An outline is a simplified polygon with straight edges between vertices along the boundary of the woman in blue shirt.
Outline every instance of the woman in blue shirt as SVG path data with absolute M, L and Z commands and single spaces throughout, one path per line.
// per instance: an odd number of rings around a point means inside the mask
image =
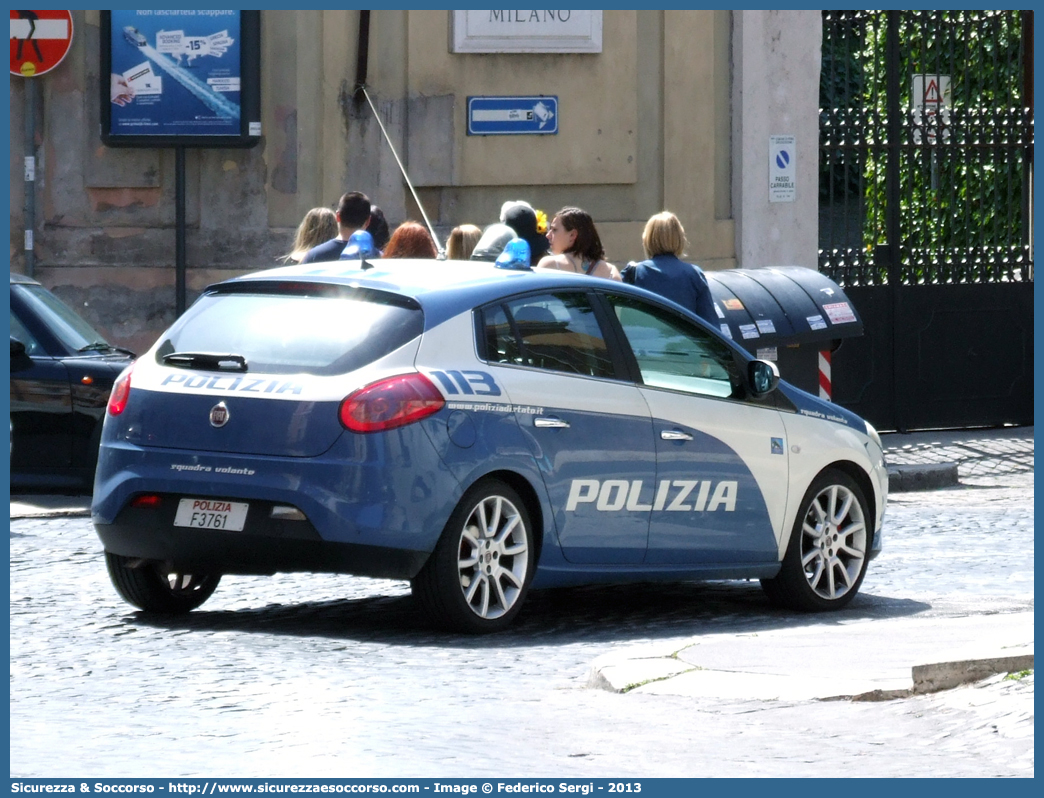
M 676 215 L 668 211 L 664 211 L 651 217 L 646 224 L 642 238 L 643 247 L 648 259 L 639 263 L 630 263 L 622 272 L 622 280 L 661 295 L 694 312 L 709 323 L 717 325 L 717 317 L 707 280 L 699 266 L 680 260 L 688 243 L 682 225 Z

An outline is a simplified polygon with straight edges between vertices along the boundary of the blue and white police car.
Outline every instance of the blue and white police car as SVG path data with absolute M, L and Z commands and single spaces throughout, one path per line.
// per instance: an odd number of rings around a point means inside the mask
M 469 632 L 501 630 L 516 617 L 530 588 L 600 582 L 758 578 L 771 600 L 799 610 L 842 608 L 857 594 L 869 561 L 879 552 L 888 484 L 880 440 L 873 427 L 851 413 L 780 381 L 774 363 L 756 360 L 681 307 L 636 287 L 579 275 L 500 270 L 486 263 L 376 260 L 295 266 L 259 272 L 213 285 L 114 385 L 103 430 L 92 512 L 113 584 L 124 600 L 148 612 L 185 613 L 206 601 L 224 573 L 331 572 L 410 580 L 415 598 L 437 626 Z

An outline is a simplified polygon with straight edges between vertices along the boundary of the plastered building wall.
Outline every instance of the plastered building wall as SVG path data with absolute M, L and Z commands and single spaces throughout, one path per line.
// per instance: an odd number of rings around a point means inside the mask
M 816 263 L 816 157 L 819 44 L 819 12 L 603 11 L 601 54 L 450 53 L 450 11 L 371 11 L 367 90 L 441 240 L 456 223 L 491 224 L 505 200 L 524 199 L 550 214 L 564 205 L 578 205 L 593 213 L 610 260 L 620 265 L 643 256 L 640 238 L 647 217 L 666 208 L 677 213 L 688 231 L 690 259 L 709 269 Z M 367 102 L 354 96 L 360 12 L 352 10 L 298 11 L 262 11 L 262 140 L 255 149 L 187 151 L 187 282 L 190 302 L 209 282 L 273 264 L 290 248 L 294 228 L 308 209 L 333 204 L 345 190 L 365 190 L 393 223 L 422 217 Z M 77 34 L 70 56 L 54 72 L 39 79 L 35 147 L 37 159 L 36 275 L 117 343 L 142 352 L 174 318 L 175 190 L 173 150 L 106 148 L 99 138 L 99 14 L 73 11 Z M 549 95 L 559 97 L 559 134 L 551 136 L 467 136 L 465 99 L 471 95 Z M 24 79 L 11 77 L 11 263 L 17 272 L 23 264 L 22 180 Z M 797 202 L 767 204 L 767 147 L 772 132 L 797 135 L 800 163 Z
M 822 29 L 820 11 L 733 11 L 734 92 L 733 115 L 733 139 L 735 147 L 733 199 L 742 210 L 736 217 L 736 262 L 745 269 L 792 265 L 818 268 L 818 89 L 821 66 Z M 796 194 L 793 202 L 770 202 L 768 186 L 769 162 L 769 140 L 771 135 L 791 135 L 795 136 Z

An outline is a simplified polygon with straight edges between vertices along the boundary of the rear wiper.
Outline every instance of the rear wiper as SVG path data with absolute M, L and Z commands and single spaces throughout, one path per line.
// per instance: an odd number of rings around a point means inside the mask
M 208 353 L 204 352 L 174 352 L 162 356 L 163 363 L 172 366 L 186 368 L 195 368 L 209 370 L 232 371 L 245 372 L 249 370 L 246 358 L 240 355 L 234 354 Z

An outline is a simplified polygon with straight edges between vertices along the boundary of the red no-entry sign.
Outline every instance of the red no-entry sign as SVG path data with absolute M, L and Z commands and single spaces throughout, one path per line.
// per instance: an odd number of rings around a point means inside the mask
M 73 34 L 73 24 L 71 13 L 66 10 L 48 10 L 22 11 L 10 10 L 11 74 L 31 77 L 43 74 L 55 68 L 65 57 L 71 46 Z

